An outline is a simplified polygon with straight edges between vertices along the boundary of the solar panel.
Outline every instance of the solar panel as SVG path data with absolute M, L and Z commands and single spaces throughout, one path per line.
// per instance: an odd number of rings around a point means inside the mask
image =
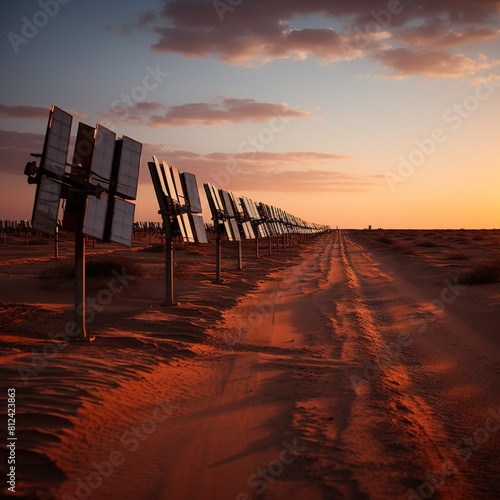
M 164 183 L 167 190 L 167 195 L 172 199 L 177 202 L 179 202 L 179 200 L 176 189 L 174 181 L 170 167 L 163 161 L 160 167 Z
M 104 235 L 108 202 L 108 195 L 102 192 L 100 199 L 94 196 L 88 196 L 83 228 L 82 232 L 88 236 L 96 238 L 100 240 L 104 239 Z
M 95 128 L 80 122 L 78 127 L 72 163 L 73 165 L 71 172 L 73 174 L 82 175 L 86 178 L 90 175 L 89 171 L 90 171 L 94 146 L 94 140 Z
M 202 207 L 195 175 L 190 173 L 181 173 L 181 179 L 183 180 L 183 184 L 187 198 L 189 202 L 190 208 L 191 213 L 202 213 Z
M 170 168 L 174 182 L 174 183 L 179 201 L 179 202 L 182 206 L 186 205 L 186 201 L 184 191 L 183 189 L 179 170 L 176 168 L 171 166 Z
M 219 212 L 222 212 L 223 210 L 217 190 L 212 184 L 208 183 L 204 183 L 204 187 L 209 204 L 212 214 L 213 219 L 216 220 L 219 218 Z
M 148 166 L 152 180 L 155 192 L 161 212 L 167 212 L 167 204 L 166 195 L 163 189 L 160 178 L 159 173 L 159 166 L 157 161 L 155 157 L 153 157 L 155 161 L 153 162 L 148 162 Z
M 229 193 L 223 190 L 219 190 L 224 207 L 226 213 L 229 217 L 233 218 L 235 217 L 235 213 L 233 207 L 232 201 L 230 196 Z
M 176 218 L 177 221 L 180 234 L 184 242 L 188 242 L 188 236 L 184 222 L 182 215 L 177 215 Z
M 46 170 L 61 175 L 65 173 L 71 130 L 72 120 L 72 116 L 56 106 L 52 106 L 49 118 L 40 168 L 41 175 Z
M 191 226 L 191 222 L 187 213 L 183 213 L 181 216 L 184 224 L 186 236 L 185 237 L 185 242 L 188 243 L 194 243 L 195 241 L 193 230 Z
M 121 141 L 116 141 L 116 146 L 115 156 L 119 154 L 118 165 L 118 174 L 117 179 L 116 194 L 126 199 L 135 199 L 136 197 L 142 147 L 142 144 L 128 137 L 124 136 Z
M 249 200 L 252 217 L 255 220 L 260 220 L 260 218 L 261 218 L 256 205 L 254 201 L 250 199 Z
M 57 223 L 60 203 L 61 189 L 61 184 L 49 178 L 42 177 L 37 187 L 32 220 L 32 227 L 35 229 L 51 235 L 53 234 Z
M 235 219 L 229 219 L 229 224 L 231 231 L 232 235 L 232 239 L 235 241 L 239 241 L 241 240 L 241 236 L 238 225 Z
M 192 219 L 194 232 L 197 243 L 208 243 L 208 239 L 204 222 L 202 215 L 192 215 Z
M 219 190 L 213 186 L 212 187 L 213 194 L 216 202 L 216 205 L 221 212 L 225 213 L 225 209 L 224 205 L 220 196 Z
M 250 232 L 249 234 L 248 227 L 248 222 L 244 222 L 241 224 L 242 236 L 245 239 L 251 239 Z
M 113 218 L 111 228 L 110 241 L 116 242 L 124 245 L 131 246 L 132 242 L 132 235 L 135 209 L 135 205 L 119 198 L 115 198 L 114 203 L 114 207 Z
M 110 130 L 99 124 L 98 124 L 95 130 L 94 149 L 92 157 L 91 172 L 92 172 L 91 183 L 95 185 L 100 184 L 104 187 L 109 186 L 109 182 L 111 175 L 114 154 L 116 134 Z

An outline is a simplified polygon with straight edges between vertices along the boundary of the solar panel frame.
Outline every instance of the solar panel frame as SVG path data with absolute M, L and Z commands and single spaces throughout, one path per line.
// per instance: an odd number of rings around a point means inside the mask
M 179 170 L 176 167 L 170 166 L 170 168 L 172 175 L 178 198 L 179 203 L 182 207 L 186 205 L 186 197 L 183 188 Z
M 166 212 L 168 207 L 167 202 L 167 196 L 162 185 L 161 179 L 159 173 L 159 164 L 154 156 L 154 162 L 148 162 L 148 166 L 153 185 L 159 206 L 161 212 Z
M 199 214 L 202 213 L 202 209 L 196 177 L 195 175 L 190 173 L 185 172 L 180 174 L 185 194 L 186 194 L 187 201 L 189 204 L 190 212 Z
M 126 201 L 119 198 L 115 198 L 114 203 L 112 223 L 111 226 L 110 241 L 128 246 L 132 246 L 132 235 L 134 222 L 135 204 Z
M 249 221 L 248 221 L 244 223 L 244 227 L 245 226 L 249 236 L 249 239 L 254 239 L 256 238 L 256 234 L 253 226 L 251 222 Z
M 208 238 L 204 221 L 202 215 L 191 215 L 192 219 L 192 225 L 194 232 L 195 239 L 197 243 L 208 243 Z
M 39 171 L 39 175 L 43 175 L 45 171 L 49 171 L 58 175 L 64 175 L 66 169 L 73 116 L 53 105 L 50 112 L 47 127 L 43 151 Z
M 125 199 L 132 200 L 136 200 L 139 173 L 142 148 L 142 144 L 124 135 L 121 140 L 116 141 L 115 154 L 114 162 L 117 166 L 116 187 L 115 191 L 117 195 Z M 116 158 L 117 154 L 120 157 Z
M 162 161 L 160 168 L 162 175 L 167 194 L 171 199 L 178 203 L 179 203 L 179 199 L 177 193 L 173 177 L 170 168 L 166 162 Z
M 229 219 L 229 223 L 232 235 L 234 241 L 241 241 L 241 234 L 239 229 L 238 224 L 235 219 Z
M 103 240 L 105 231 L 106 219 L 108 204 L 108 196 L 106 193 L 102 193 L 100 199 L 94 196 L 87 197 L 87 203 L 82 232 L 88 236 L 101 240 Z
M 116 139 L 116 134 L 100 124 L 96 125 L 94 139 L 94 145 L 92 157 L 90 182 L 94 185 L 101 184 L 104 188 L 109 188 L 112 173 L 114 154 Z
M 37 187 L 32 218 L 32 225 L 33 229 L 38 230 L 44 233 L 52 235 L 58 222 L 58 218 L 60 207 L 60 201 L 62 186 L 59 182 L 46 177 L 42 177 Z
M 190 218 L 188 213 L 187 213 L 180 214 L 184 224 L 186 236 L 185 237 L 185 242 L 188 243 L 194 243 L 195 239 L 193 230 Z
M 234 210 L 232 201 L 230 196 L 228 192 L 223 190 L 219 190 L 219 194 L 221 195 L 221 199 L 224 205 L 224 207 L 225 211 L 228 216 L 228 217 L 233 218 L 235 217 L 235 212 Z

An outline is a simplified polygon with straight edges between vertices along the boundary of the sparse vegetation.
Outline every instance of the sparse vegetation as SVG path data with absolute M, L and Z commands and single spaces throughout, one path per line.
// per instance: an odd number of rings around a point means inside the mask
M 432 248 L 440 246 L 440 245 L 432 241 L 426 240 L 415 243 L 417 244 L 416 245 L 416 246 L 426 248 Z
M 394 243 L 392 239 L 386 236 L 380 236 L 382 237 L 378 237 L 376 241 L 383 244 L 387 245 L 391 245 Z
M 446 257 L 449 260 L 469 260 L 470 258 L 468 255 L 462 252 L 456 252 L 451 254 Z
M 466 272 L 458 279 L 461 284 L 469 285 L 490 284 L 500 282 L 500 260 L 490 262 L 483 262 L 476 264 L 473 268 Z
M 112 276 L 112 270 L 120 272 L 124 269 L 124 273 L 130 276 L 143 276 L 143 271 L 141 265 L 126 258 L 120 255 L 108 254 L 100 254 L 87 258 L 86 265 L 86 277 L 91 278 L 102 278 Z M 58 264 L 57 266 L 40 274 L 38 277 L 42 279 L 60 278 L 61 279 L 70 279 L 74 277 L 74 263 L 67 262 Z

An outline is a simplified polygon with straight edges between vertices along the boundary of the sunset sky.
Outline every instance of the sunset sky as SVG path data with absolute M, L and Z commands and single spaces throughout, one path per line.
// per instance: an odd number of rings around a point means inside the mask
M 2 3 L 0 9 L 2 80 L 0 98 L 0 219 L 30 219 L 35 189 L 22 173 L 31 152 L 41 152 L 49 109 L 53 103 L 74 115 L 73 134 L 80 120 L 92 126 L 99 122 L 144 144 L 135 220 L 159 220 L 158 209 L 147 167 L 152 155 L 217 186 L 276 206 L 309 221 L 345 228 L 379 227 L 390 228 L 500 228 L 500 0 L 384 0 L 308 0 L 169 0 L 117 1 L 40 0 Z

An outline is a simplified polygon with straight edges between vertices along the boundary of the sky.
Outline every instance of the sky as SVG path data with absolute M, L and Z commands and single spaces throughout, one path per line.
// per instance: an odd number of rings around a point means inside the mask
M 500 139 L 500 0 L 307 0 L 176 0 L 110 1 L 46 0 L 15 2 L 11 0 L 0 4 L 0 60 L 3 72 L 0 85 L 0 219 L 30 219 L 35 188 L 22 173 L 31 153 L 41 153 L 49 109 L 54 104 L 73 114 L 73 135 L 80 121 L 93 126 L 97 123 L 144 143 L 135 220 L 159 221 L 158 208 L 147 166 L 153 155 L 173 166 L 196 175 L 199 183 L 206 182 L 282 209 L 307 221 L 343 228 L 500 228 Z

